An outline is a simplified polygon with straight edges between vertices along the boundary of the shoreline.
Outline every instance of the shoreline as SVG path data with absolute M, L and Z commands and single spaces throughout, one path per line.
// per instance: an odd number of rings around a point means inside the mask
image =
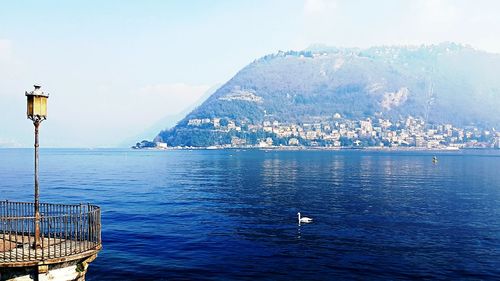
M 404 151 L 452 151 L 475 150 L 497 150 L 494 148 L 469 148 L 447 147 L 435 148 L 413 147 L 316 147 L 294 146 L 277 146 L 273 147 L 178 147 L 156 148 L 146 148 L 132 149 L 135 150 L 151 150 L 155 151 L 176 150 L 252 150 L 275 151 L 339 151 L 346 150 L 344 151 L 354 150 L 377 151 L 391 152 Z

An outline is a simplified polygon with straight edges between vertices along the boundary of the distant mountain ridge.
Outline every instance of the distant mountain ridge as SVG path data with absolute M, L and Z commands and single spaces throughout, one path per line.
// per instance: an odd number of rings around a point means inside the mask
M 174 126 L 188 114 L 202 103 L 217 90 L 220 85 L 214 85 L 207 90 L 200 98 L 186 108 L 182 112 L 172 115 L 166 115 L 161 119 L 157 121 L 148 128 L 122 141 L 117 147 L 129 147 L 131 143 L 148 138 L 152 135 L 163 129 L 167 128 L 168 129 Z
M 437 45 L 400 47 L 396 46 L 374 47 L 366 49 L 314 46 L 303 51 L 278 52 L 256 60 L 244 68 L 170 130 L 162 131 L 156 139 L 170 144 L 183 145 L 197 143 L 189 139 L 190 131 L 202 129 L 188 126 L 190 119 L 220 119 L 234 120 L 238 125 L 259 124 L 265 121 L 278 121 L 282 123 L 302 123 L 338 113 L 347 118 L 358 119 L 379 117 L 396 120 L 411 116 L 423 119 L 430 123 L 449 123 L 459 126 L 475 125 L 479 126 L 500 127 L 500 78 L 500 55 L 483 52 L 470 47 L 453 43 L 444 43 Z M 214 139 L 215 144 L 221 140 L 219 136 Z

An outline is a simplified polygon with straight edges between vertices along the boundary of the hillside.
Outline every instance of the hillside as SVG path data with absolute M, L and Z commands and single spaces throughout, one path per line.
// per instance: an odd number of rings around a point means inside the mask
M 205 102 L 190 113 L 173 128 L 161 132 L 155 139 L 173 145 L 213 145 L 227 143 L 235 136 L 253 139 L 263 138 L 265 134 L 251 136 L 243 134 L 250 132 L 248 128 L 266 121 L 284 124 L 300 124 L 325 120 L 337 113 L 344 118 L 353 120 L 385 118 L 394 122 L 411 116 L 422 120 L 427 124 L 441 124 L 448 123 L 458 126 L 500 127 L 500 78 L 500 55 L 487 53 L 453 43 L 444 43 L 437 45 L 414 47 L 375 47 L 367 49 L 347 49 L 316 46 L 301 52 L 290 51 L 264 56 L 245 67 L 211 96 Z M 213 119 L 233 123 L 244 130 L 228 134 L 216 129 Z

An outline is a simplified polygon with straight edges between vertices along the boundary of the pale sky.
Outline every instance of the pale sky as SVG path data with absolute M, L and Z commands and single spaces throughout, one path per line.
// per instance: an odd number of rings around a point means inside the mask
M 318 43 L 341 47 L 366 47 L 377 45 L 431 44 L 446 41 L 468 44 L 478 49 L 500 53 L 500 1 L 420 0 L 309 0 L 187 1 L 118 0 L 112 1 L 48 1 L 0 0 L 0 147 L 32 147 L 33 127 L 25 115 L 25 90 L 32 90 L 32 85 L 37 82 L 49 94 L 49 117 L 41 127 L 41 145 L 45 147 L 112 147 L 141 132 L 166 116 L 178 114 L 195 102 L 212 86 L 226 82 L 240 69 L 259 57 L 282 50 L 299 50 Z

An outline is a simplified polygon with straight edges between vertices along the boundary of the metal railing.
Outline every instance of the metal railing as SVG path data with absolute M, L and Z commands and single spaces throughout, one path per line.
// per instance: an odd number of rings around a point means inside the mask
M 73 205 L 40 203 L 40 240 L 35 244 L 35 220 L 34 203 L 20 202 L 0 201 L 0 264 L 39 261 L 61 258 L 101 249 L 101 215 L 99 206 L 84 204 Z

